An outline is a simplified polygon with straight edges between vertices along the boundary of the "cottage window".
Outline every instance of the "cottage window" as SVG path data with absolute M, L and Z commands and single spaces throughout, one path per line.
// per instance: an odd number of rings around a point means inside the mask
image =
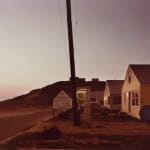
M 128 77 L 128 82 L 131 83 L 131 76 Z
M 133 91 L 132 94 L 132 106 L 138 106 L 139 104 L 139 97 L 137 91 Z
M 139 97 L 137 92 L 136 91 L 135 98 L 135 103 L 137 107 L 139 104 Z
M 104 101 L 100 101 L 100 104 L 103 105 L 104 105 Z
M 91 98 L 91 102 L 96 102 L 96 98 Z
M 127 93 L 124 93 L 124 104 L 126 104 L 126 98 L 127 100 L 126 96 L 127 98 Z

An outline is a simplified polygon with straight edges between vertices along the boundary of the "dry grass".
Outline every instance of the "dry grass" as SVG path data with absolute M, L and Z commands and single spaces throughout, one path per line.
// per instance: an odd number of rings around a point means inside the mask
M 47 148 L 80 149 L 90 149 L 113 150 L 149 150 L 150 148 L 150 141 L 149 143 L 150 135 L 150 125 L 149 123 L 145 123 L 132 119 L 128 119 L 113 117 L 109 117 L 107 118 L 100 118 L 99 120 L 95 120 L 91 122 L 91 127 L 89 128 L 85 128 L 84 126 L 76 127 L 73 126 L 71 121 L 63 121 L 57 120 L 53 124 L 51 120 L 50 120 L 37 125 L 32 128 L 26 132 L 26 133 L 12 141 L 6 144 L 12 149 L 13 142 L 14 144 L 15 142 L 15 146 L 22 148 Z M 62 136 L 56 140 L 53 140 L 49 138 L 43 138 L 45 137 L 41 135 L 46 134 L 46 130 L 50 129 L 54 126 L 57 127 L 60 131 Z M 39 136 L 34 136 L 37 135 Z

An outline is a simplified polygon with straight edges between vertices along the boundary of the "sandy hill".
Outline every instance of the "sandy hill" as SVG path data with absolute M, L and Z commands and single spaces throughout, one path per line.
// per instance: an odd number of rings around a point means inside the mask
M 12 99 L 7 100 L 2 102 L 0 102 L 0 110 L 13 109 L 17 109 L 37 107 L 46 107 L 52 105 L 53 98 L 62 90 L 64 90 L 71 98 L 71 90 L 70 92 L 71 86 L 71 82 L 69 81 L 60 81 L 42 88 L 40 89 L 36 89 L 32 91 L 27 94 L 16 97 Z M 90 86 L 92 90 L 96 90 L 98 89 L 104 91 L 105 86 L 105 82 L 101 81 L 92 81 L 78 80 L 77 83 L 78 86 Z
M 42 88 L 40 89 L 36 89 L 24 95 L 23 95 L 16 97 L 15 98 L 0 102 L 0 110 L 11 109 L 23 108 L 30 107 L 46 107 L 52 104 L 52 101 L 53 99 L 62 89 L 66 91 L 69 91 L 70 87 L 70 82 L 68 81 L 60 81 Z

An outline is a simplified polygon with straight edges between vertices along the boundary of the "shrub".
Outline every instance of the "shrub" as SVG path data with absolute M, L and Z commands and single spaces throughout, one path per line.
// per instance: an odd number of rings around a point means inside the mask
M 69 113 L 65 112 L 61 112 L 58 116 L 57 118 L 61 120 L 66 120 L 70 119 L 70 117 Z
M 53 139 L 53 140 L 62 138 L 62 132 L 60 131 L 58 127 L 54 126 L 53 127 L 49 129 L 45 129 L 43 134 L 42 135 L 44 139 Z

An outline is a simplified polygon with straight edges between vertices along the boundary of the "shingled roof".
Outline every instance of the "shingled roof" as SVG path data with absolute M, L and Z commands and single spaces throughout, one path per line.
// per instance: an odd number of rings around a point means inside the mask
M 123 80 L 108 80 L 106 81 L 110 91 L 110 94 L 117 94 L 121 93 L 122 86 L 123 84 Z
M 137 77 L 140 83 L 144 84 L 149 83 L 150 83 L 150 64 L 140 64 L 136 65 L 134 64 L 130 64 L 132 65 L 128 65 L 130 66 Z

